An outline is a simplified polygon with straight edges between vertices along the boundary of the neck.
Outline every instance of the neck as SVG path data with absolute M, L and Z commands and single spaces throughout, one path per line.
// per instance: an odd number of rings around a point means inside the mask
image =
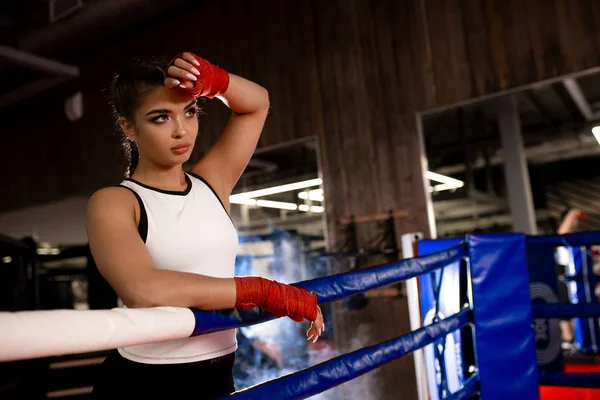
M 139 164 L 131 177 L 131 178 L 144 184 L 164 190 L 179 191 L 185 189 L 187 185 L 182 167 L 180 164 L 169 167 L 160 167 L 144 162 L 141 158 Z

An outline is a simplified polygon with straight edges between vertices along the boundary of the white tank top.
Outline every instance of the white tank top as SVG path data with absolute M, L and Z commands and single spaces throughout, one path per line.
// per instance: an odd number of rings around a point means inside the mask
M 230 278 L 234 276 L 234 267 L 238 246 L 238 236 L 236 228 L 218 197 L 210 185 L 201 176 L 185 173 L 188 188 L 184 192 L 166 191 L 148 186 L 127 177 L 121 184 L 133 191 L 140 204 L 140 221 L 138 229 L 154 262 L 155 268 L 180 271 L 216 277 Z M 117 350 L 122 356 L 133 361 L 150 364 L 164 364 L 192 362 L 216 358 L 233 352 L 238 348 L 234 329 L 187 338 L 157 343 L 122 347 Z

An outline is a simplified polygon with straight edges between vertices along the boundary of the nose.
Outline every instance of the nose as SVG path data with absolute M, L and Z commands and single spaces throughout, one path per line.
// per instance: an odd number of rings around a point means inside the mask
M 172 135 L 173 138 L 178 139 L 188 135 L 187 129 L 185 127 L 182 121 L 177 121 L 174 128 Z

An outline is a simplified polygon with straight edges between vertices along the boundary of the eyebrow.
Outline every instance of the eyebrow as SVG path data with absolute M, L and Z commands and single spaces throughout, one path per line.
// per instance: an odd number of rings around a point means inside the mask
M 147 116 L 153 114 L 170 114 L 172 111 L 168 109 L 154 109 L 144 114 Z M 189 109 L 191 107 L 196 104 L 196 100 L 194 100 L 190 102 L 184 109 L 185 110 Z

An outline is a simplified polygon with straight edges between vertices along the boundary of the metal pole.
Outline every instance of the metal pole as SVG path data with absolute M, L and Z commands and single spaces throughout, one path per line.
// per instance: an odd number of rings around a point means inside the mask
M 520 120 L 518 112 L 516 98 L 512 96 L 506 96 L 497 100 L 497 119 L 501 138 L 504 161 L 504 167 L 509 203 L 512 219 L 513 231 L 532 235 L 537 233 L 536 219 L 533 204 L 529 175 L 522 137 Z

